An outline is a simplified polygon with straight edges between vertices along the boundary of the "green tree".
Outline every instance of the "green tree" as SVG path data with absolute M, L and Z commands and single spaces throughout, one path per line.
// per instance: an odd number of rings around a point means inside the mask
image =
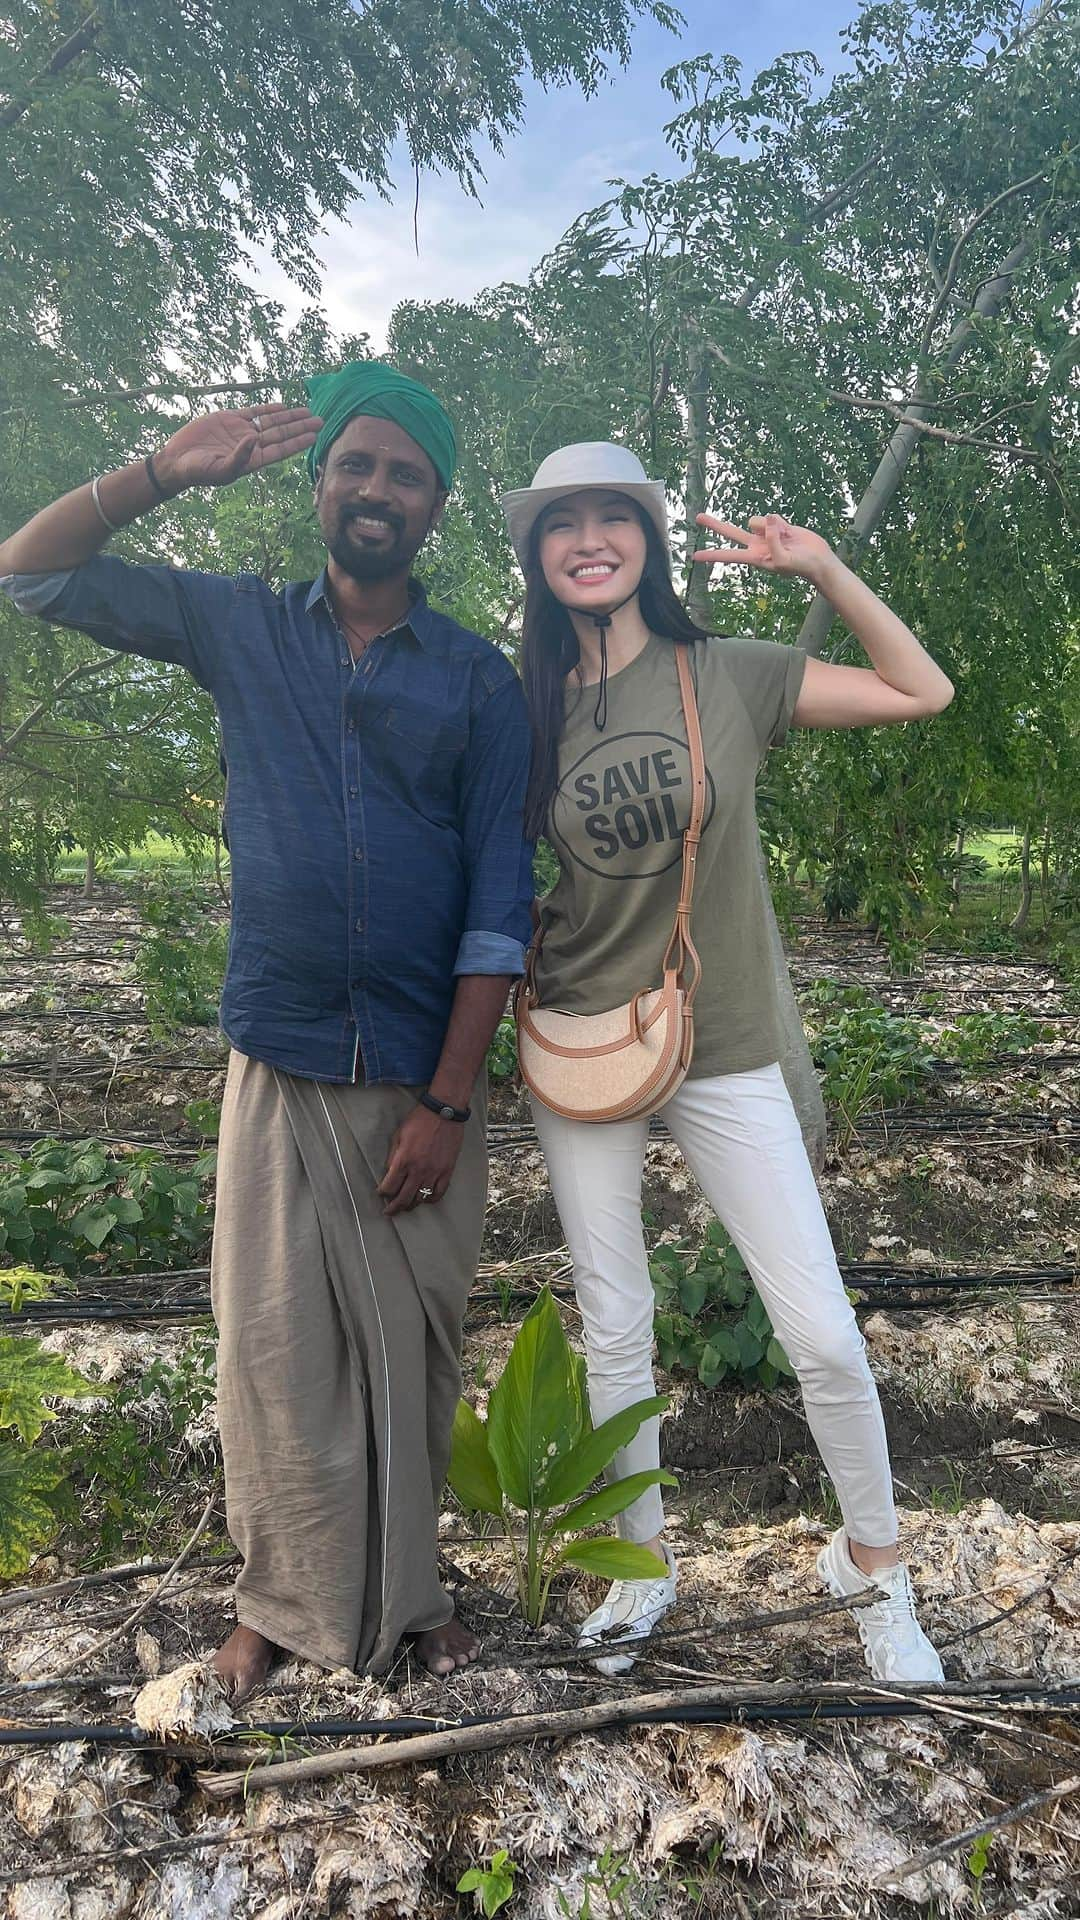
M 5 170 L 0 291 L 0 490 L 5 531 L 85 476 L 159 442 L 216 388 L 295 393 L 302 374 L 337 351 L 316 312 L 284 336 L 280 309 L 254 292 L 247 275 L 254 247 L 267 248 L 296 284 L 314 297 L 320 281 L 315 239 L 324 215 L 343 215 L 358 194 L 387 191 L 396 153 L 414 170 L 438 169 L 479 190 L 478 140 L 500 145 L 522 122 L 524 77 L 592 92 L 611 63 L 626 62 L 634 20 L 645 14 L 673 27 L 679 17 L 661 0 L 585 0 L 578 6 L 379 0 L 359 9 L 346 0 L 165 0 L 152 8 L 127 0 L 13 0 L 0 41 L 0 140 Z M 210 705 L 174 677 L 94 653 L 85 641 L 22 621 L 4 606 L 0 625 L 0 891 L 30 904 L 64 833 L 102 850 L 140 838 L 149 824 L 196 837 L 213 805 L 216 747 Z M 275 580 L 313 546 L 301 477 L 295 474 L 242 490 L 220 506 L 187 499 L 133 530 L 116 549 L 130 556 L 208 565 L 246 564 Z

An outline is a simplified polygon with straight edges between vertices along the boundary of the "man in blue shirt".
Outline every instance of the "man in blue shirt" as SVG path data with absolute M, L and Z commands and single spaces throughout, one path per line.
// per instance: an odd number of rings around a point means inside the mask
M 0 582 L 18 606 L 122 650 L 184 666 L 215 698 L 227 770 L 226 826 L 232 861 L 232 929 L 220 1020 L 233 1048 L 223 1110 L 213 1264 L 214 1307 L 219 1329 L 219 1404 L 230 1530 L 244 1560 L 236 1588 L 238 1628 L 217 1654 L 218 1671 L 237 1699 L 261 1681 L 280 1648 L 332 1665 L 383 1671 L 406 1634 L 431 1672 L 447 1674 L 477 1653 L 437 1578 L 437 1520 L 457 1399 L 462 1318 L 480 1247 L 486 1186 L 483 1062 L 530 932 L 531 862 L 521 823 L 530 744 L 523 696 L 513 667 L 495 648 L 429 607 L 410 565 L 443 513 L 457 455 L 450 420 L 428 389 L 375 362 L 359 362 L 308 383 L 315 411 L 268 404 L 194 419 L 152 455 L 63 496 L 0 546 Z M 328 561 L 319 579 L 273 591 L 260 580 L 129 564 L 99 552 L 110 534 L 193 485 L 220 485 L 307 450 Z

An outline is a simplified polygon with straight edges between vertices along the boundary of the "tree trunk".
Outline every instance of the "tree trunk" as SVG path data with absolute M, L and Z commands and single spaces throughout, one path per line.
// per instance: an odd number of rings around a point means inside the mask
M 1044 927 L 1048 924 L 1050 913 L 1050 856 L 1052 839 L 1049 819 L 1044 826 L 1040 862 L 1040 892 Z
M 959 904 L 961 893 L 961 878 L 962 862 L 965 840 L 965 828 L 962 823 L 957 829 L 954 851 L 954 876 L 952 888 L 952 897 L 954 906 Z
M 764 848 L 759 849 L 759 878 L 763 893 L 775 993 L 779 1009 L 781 1029 L 779 1063 L 802 1130 L 807 1152 L 816 1174 L 823 1168 L 826 1143 L 826 1121 L 823 1100 L 792 987 L 773 905 Z M 685 482 L 685 507 L 688 526 L 693 529 L 695 513 L 708 509 L 707 457 L 709 436 L 709 396 L 707 362 L 704 352 L 693 342 L 688 353 L 688 451 Z M 687 604 L 691 617 L 708 630 L 710 620 L 706 569 L 698 567 L 691 572 Z
M 900 486 L 910 460 L 921 439 L 917 426 L 899 422 L 858 506 L 847 535 L 837 546 L 841 558 L 850 561 L 872 536 Z M 995 275 L 983 284 L 970 310 L 954 327 L 938 371 L 944 375 L 960 361 L 981 320 L 995 316 L 1011 291 L 1016 274 L 1035 246 L 1037 234 L 1030 232 L 1015 243 Z M 824 596 L 816 593 L 799 632 L 797 643 L 813 655 L 820 655 L 835 616 L 832 606 Z M 923 420 L 930 395 L 922 380 L 906 416 L 912 420 Z
M 84 881 L 82 891 L 82 896 L 87 899 L 94 897 L 96 872 L 96 855 L 93 846 L 86 847 Z
M 693 564 L 689 557 L 695 546 L 695 517 L 698 512 L 707 511 L 709 502 L 707 459 L 710 427 L 708 367 L 704 351 L 695 341 L 687 354 L 688 374 L 687 400 L 688 420 L 688 449 L 685 480 L 685 506 L 688 529 L 687 555 L 688 585 L 687 608 L 691 618 L 708 631 L 710 619 L 707 567 Z
M 1031 847 L 1031 825 L 1025 825 L 1022 843 L 1020 868 L 1021 886 L 1021 900 L 1015 916 L 1010 924 L 1009 931 L 1014 934 L 1020 934 L 1025 930 L 1031 909 L 1033 891 L 1031 873 L 1030 855 Z

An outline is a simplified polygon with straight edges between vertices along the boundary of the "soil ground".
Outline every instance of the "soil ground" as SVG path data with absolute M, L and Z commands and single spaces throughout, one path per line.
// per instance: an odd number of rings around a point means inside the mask
M 455 1882 L 504 1847 L 519 1870 L 509 1914 L 614 1915 L 1080 1915 L 1080 1794 L 1008 1822 L 983 1851 L 971 1842 L 892 1884 L 905 1862 L 1080 1771 L 1080 1720 L 967 1701 L 946 1716 L 627 1728 L 211 1804 L 194 1779 L 213 1696 L 197 1673 L 171 1707 L 175 1757 L 82 1743 L 5 1749 L 2 1866 L 39 1875 L 0 1889 L 13 1920 L 102 1920 L 131 1916 L 453 1915 L 470 1909 Z M 1077 1271 L 1080 1036 L 1076 991 L 1046 965 L 927 952 L 915 979 L 894 979 L 871 936 L 803 921 L 790 945 L 794 980 L 866 983 L 886 1007 L 922 1018 L 929 1048 L 957 1012 L 1033 1013 L 1044 1031 L 1036 1044 L 977 1070 L 936 1069 L 917 1100 L 835 1132 L 821 1187 L 839 1258 L 857 1270 L 1038 1269 L 1042 1277 L 1004 1289 L 859 1308 L 893 1448 L 904 1548 L 950 1681 L 1080 1683 L 1080 1291 L 1059 1279 Z M 440 1684 L 407 1659 L 381 1683 L 289 1662 L 241 1720 L 462 1715 L 563 1708 L 661 1688 L 867 1680 L 856 1632 L 843 1614 L 762 1627 L 731 1624 L 818 1602 L 814 1557 L 839 1517 L 790 1385 L 769 1394 L 661 1374 L 664 1462 L 679 1478 L 668 1505 L 681 1588 L 670 1640 L 620 1682 L 558 1657 L 603 1586 L 576 1573 L 557 1582 L 544 1628 L 522 1626 L 506 1550 L 448 1499 L 440 1530 L 445 1577 L 485 1646 L 481 1665 Z M 49 1330 L 44 1341 L 121 1396 L 146 1468 L 119 1552 L 101 1553 L 102 1471 L 76 1475 L 81 1510 L 30 1571 L 28 1600 L 0 1607 L 0 1715 L 9 1722 L 131 1724 L 138 1690 L 207 1654 L 230 1627 L 229 1546 L 218 1510 L 195 1555 L 156 1599 L 154 1576 L 54 1595 L 40 1589 L 109 1559 L 172 1557 L 220 1479 L 212 1406 L 191 1399 L 192 1353 L 209 1351 L 206 1324 L 72 1321 Z M 220 1098 L 226 1056 L 212 1027 L 152 1036 L 132 970 L 141 933 L 131 892 L 111 885 L 89 903 L 65 891 L 52 908 L 70 927 L 49 957 L 27 954 L 14 934 L 0 963 L 0 1147 L 25 1152 L 36 1134 L 151 1142 L 182 1157 L 203 1146 L 184 1107 Z M 561 1236 L 519 1094 L 496 1089 L 488 1232 L 464 1343 L 464 1390 L 480 1409 L 541 1280 L 553 1281 L 571 1340 L 579 1334 Z M 644 1200 L 651 1236 L 697 1238 L 710 1215 L 668 1140 L 649 1145 Z M 55 1435 L 92 1460 L 117 1410 L 104 1396 L 62 1414 Z M 186 1841 L 188 1852 L 65 1869 L 67 1857 Z M 27 1685 L 73 1664 L 63 1686 Z

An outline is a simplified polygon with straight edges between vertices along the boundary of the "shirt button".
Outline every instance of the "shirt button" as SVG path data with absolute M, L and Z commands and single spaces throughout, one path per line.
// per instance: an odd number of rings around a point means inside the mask
M 354 785 L 349 787 L 348 791 L 349 793 L 349 797 L 354 798 L 358 797 L 358 787 Z
M 347 722 L 346 731 L 350 734 L 355 733 L 356 728 L 356 724 L 354 720 L 350 720 Z
M 363 919 L 357 919 L 355 923 L 355 932 L 362 933 L 364 929 L 364 923 Z
M 364 858 L 363 850 L 357 849 L 354 852 L 354 859 L 358 862 L 363 862 Z

